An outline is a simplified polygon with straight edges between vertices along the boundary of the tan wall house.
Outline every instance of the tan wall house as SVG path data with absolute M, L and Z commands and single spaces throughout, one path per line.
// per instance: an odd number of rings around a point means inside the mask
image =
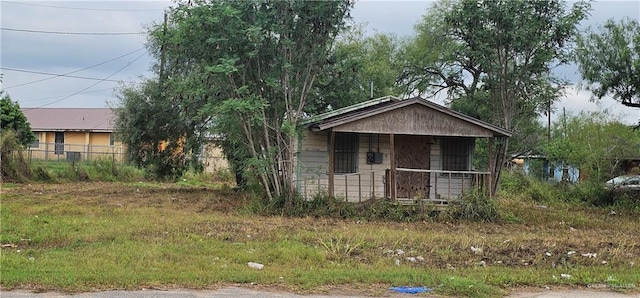
M 23 108 L 22 111 L 27 118 L 36 137 L 36 141 L 28 149 L 27 154 L 33 159 L 56 160 L 92 160 L 100 158 L 123 160 L 126 148 L 124 144 L 115 140 L 114 135 L 114 125 L 116 117 L 113 111 L 108 108 L 39 108 L 35 109 Z M 215 173 L 221 170 L 228 169 L 228 165 L 220 147 L 213 143 L 205 145 L 203 160 L 206 172 Z
M 485 181 L 490 181 L 492 173 L 487 169 L 478 170 L 472 165 L 476 138 L 488 138 L 491 143 L 496 138 L 508 138 L 512 132 L 454 111 L 421 98 L 414 98 L 402 100 L 391 96 L 387 96 L 340 109 L 314 117 L 304 123 L 305 128 L 298 138 L 296 157 L 296 185 L 300 194 L 308 199 L 319 192 L 326 192 L 331 196 L 342 198 L 347 201 L 361 201 L 373 198 L 389 198 L 393 200 L 414 200 L 418 198 L 439 202 L 457 198 L 468 189 L 483 187 Z
M 105 158 L 121 160 L 124 156 L 124 147 L 120 142 L 116 142 L 113 136 L 115 115 L 111 109 L 107 108 L 37 108 L 33 109 L 23 108 L 22 111 L 27 118 L 36 137 L 36 142 L 32 143 L 28 150 L 29 156 L 34 159 L 57 160 L 90 160 L 100 158 Z

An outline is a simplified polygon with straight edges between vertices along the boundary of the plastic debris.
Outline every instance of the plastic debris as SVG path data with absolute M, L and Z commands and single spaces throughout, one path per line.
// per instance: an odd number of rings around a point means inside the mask
M 586 254 L 582 254 L 582 256 L 589 258 L 595 258 L 597 257 L 597 253 L 584 253 Z
M 551 256 L 553 255 L 549 252 L 546 252 L 545 255 L 550 257 Z
M 568 255 L 572 255 L 576 253 L 575 251 L 570 251 L 566 254 Z
M 414 257 L 406 257 L 405 260 L 406 260 L 413 263 L 414 262 L 416 262 L 416 258 Z
M 434 290 L 433 289 L 426 287 L 415 287 L 402 286 L 398 287 L 391 287 L 390 290 L 401 293 L 410 294 L 416 294 L 428 292 L 432 292 Z
M 254 269 L 260 270 L 264 268 L 264 265 L 259 263 L 252 262 L 248 262 L 248 266 Z
M 483 252 L 483 251 L 481 248 L 477 248 L 473 246 L 471 246 L 471 251 L 475 254 L 482 254 Z
M 568 274 L 561 274 L 561 276 L 560 274 L 561 278 L 568 279 L 572 278 L 572 276 Z

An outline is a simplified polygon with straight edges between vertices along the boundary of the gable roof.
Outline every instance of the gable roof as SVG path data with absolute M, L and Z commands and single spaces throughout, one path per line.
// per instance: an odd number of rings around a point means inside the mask
M 109 108 L 39 108 L 35 109 L 23 108 L 22 111 L 27 118 L 33 131 L 88 131 L 109 132 L 113 132 L 116 117 L 114 112 Z
M 379 120 L 386 120 L 381 115 L 399 111 L 410 106 L 415 105 L 436 112 L 441 119 L 447 118 L 453 120 L 452 123 L 464 125 L 467 127 L 473 127 L 490 133 L 495 136 L 503 136 L 508 137 L 513 136 L 511 132 L 505 129 L 458 112 L 424 99 L 419 97 L 402 100 L 391 96 L 381 98 L 372 100 L 317 116 L 303 123 L 309 128 L 313 130 L 320 131 L 341 126 L 355 125 L 354 123 L 361 122 L 368 118 Z

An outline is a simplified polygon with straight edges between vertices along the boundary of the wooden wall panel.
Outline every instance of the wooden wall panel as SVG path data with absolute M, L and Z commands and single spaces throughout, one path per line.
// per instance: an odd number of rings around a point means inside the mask
M 489 130 L 484 128 L 426 107 L 421 105 L 412 105 L 376 115 L 363 119 L 341 125 L 333 128 L 337 132 L 355 132 L 370 133 L 420 135 L 443 136 L 491 137 L 494 134 Z

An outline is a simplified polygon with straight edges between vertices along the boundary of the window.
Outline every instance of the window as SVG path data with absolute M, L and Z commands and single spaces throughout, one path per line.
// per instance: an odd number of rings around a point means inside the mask
M 114 147 L 115 141 L 114 133 L 111 133 L 109 134 L 110 138 L 109 143 L 112 147 L 113 145 Z
M 357 172 L 358 146 L 358 134 L 354 133 L 335 133 L 334 152 L 334 173 L 353 173 Z
M 457 171 L 467 171 L 471 170 L 470 163 L 473 150 L 474 139 L 470 138 L 441 138 L 441 152 L 442 170 Z
M 39 134 L 36 134 L 36 138 L 35 139 L 29 146 L 31 148 L 39 148 L 40 146 Z

